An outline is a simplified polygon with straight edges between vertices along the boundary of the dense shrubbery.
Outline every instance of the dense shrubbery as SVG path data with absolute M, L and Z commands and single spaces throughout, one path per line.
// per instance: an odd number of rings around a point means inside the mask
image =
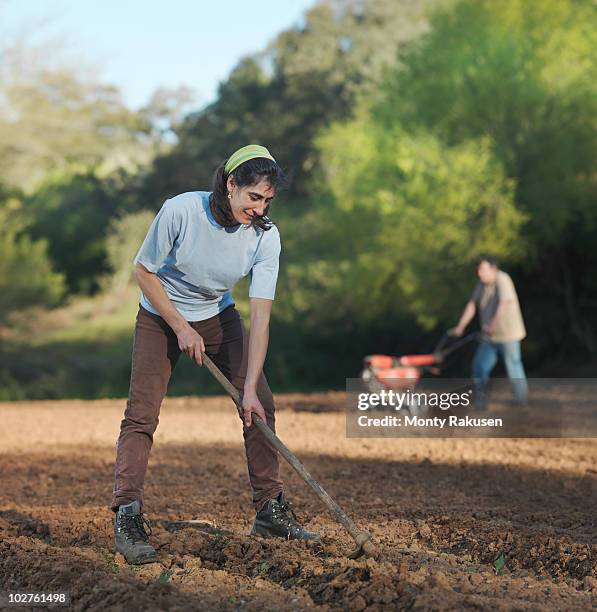
M 65 293 L 64 275 L 53 271 L 48 254 L 47 239 L 34 240 L 27 232 L 31 224 L 30 218 L 24 214 L 22 204 L 16 193 L 0 193 L 0 326 L 6 324 L 11 312 L 33 304 L 51 307 L 57 304 Z

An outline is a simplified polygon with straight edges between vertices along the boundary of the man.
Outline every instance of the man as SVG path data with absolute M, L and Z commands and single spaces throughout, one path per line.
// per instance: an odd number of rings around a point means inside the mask
M 284 178 L 283 172 L 265 146 L 249 145 L 235 152 L 217 169 L 211 193 L 199 191 L 183 193 L 166 201 L 154 220 L 135 259 L 137 280 L 142 292 L 135 330 L 129 396 L 118 439 L 113 496 L 110 506 L 115 513 L 115 547 L 132 565 L 156 561 L 156 552 L 149 542 L 142 511 L 144 483 L 154 433 L 158 425 L 160 408 L 172 371 L 183 351 L 201 366 L 203 353 L 207 353 L 242 395 L 244 441 L 254 508 L 257 512 L 251 534 L 289 539 L 309 539 L 319 537 L 298 525 L 285 499 L 276 452 L 252 423 L 255 414 L 275 432 L 275 408 L 272 394 L 262 371 L 268 345 L 270 315 L 277 281 L 280 240 L 278 231 L 267 216 L 269 206 Z M 249 287 L 251 329 L 248 335 L 234 305 L 230 290 L 238 280 L 248 274 L 250 278 Z
M 483 410 L 486 406 L 486 392 L 488 380 L 499 356 L 503 359 L 507 374 L 511 382 L 514 400 L 518 404 L 523 405 L 527 403 L 528 389 L 526 377 L 521 357 L 520 341 L 526 336 L 526 332 L 515 287 L 510 276 L 499 268 L 497 260 L 490 256 L 484 256 L 478 260 L 477 273 L 480 281 L 475 288 L 456 327 L 452 331 L 453 336 L 461 336 L 474 316 L 478 312 L 483 335 L 474 357 L 472 367 L 472 372 L 475 388 L 475 401 L 477 408 Z

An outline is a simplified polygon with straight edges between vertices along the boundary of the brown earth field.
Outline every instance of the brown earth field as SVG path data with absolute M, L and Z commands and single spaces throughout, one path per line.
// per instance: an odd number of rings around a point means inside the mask
M 120 555 L 114 555 L 111 498 L 115 445 L 125 400 L 26 402 L 0 404 L 0 591 L 69 591 L 72 610 L 401 610 L 588 610 L 597 608 L 597 439 L 348 439 L 342 393 L 278 396 L 278 434 L 358 525 L 371 533 L 378 550 L 377 558 L 349 560 L 352 540 L 287 464 L 283 468 L 287 494 L 302 524 L 323 534 L 321 544 L 256 538 L 248 535 L 253 520 L 240 424 L 233 405 L 227 397 L 166 399 L 150 460 L 145 490 L 145 511 L 153 529 L 151 540 L 158 550 L 158 563 L 129 568 Z M 498 573 L 494 563 L 501 555 L 506 564 Z

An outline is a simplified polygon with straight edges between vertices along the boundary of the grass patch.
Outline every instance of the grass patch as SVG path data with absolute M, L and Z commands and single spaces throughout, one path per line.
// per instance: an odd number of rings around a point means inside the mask
M 22 313 L 12 322 L 10 335 L 2 341 L 0 356 L 0 401 L 35 399 L 94 399 L 106 397 L 127 397 L 129 387 L 135 318 L 138 308 L 139 289 L 131 287 L 122 292 L 78 299 L 63 308 L 47 312 L 37 310 Z M 222 394 L 222 390 L 205 369 L 200 368 L 185 355 L 181 356 L 172 378 L 169 396 Z
M 99 550 L 99 553 L 106 563 L 111 572 L 117 574 L 120 572 L 120 567 L 116 562 L 114 556 L 103 550 Z
M 140 292 L 137 287 L 128 287 L 122 291 L 75 299 L 63 307 L 50 311 L 35 309 L 16 314 L 0 340 L 0 401 L 51 399 L 92 399 L 128 396 L 134 328 Z M 269 351 L 265 369 L 271 386 L 277 393 L 327 390 L 344 386 L 346 373 L 360 363 L 360 354 L 355 361 L 343 348 L 335 350 L 336 341 L 317 334 L 297 333 L 295 325 L 276 319 L 274 314 L 271 326 Z M 223 390 L 207 371 L 182 354 L 173 375 L 168 392 L 169 396 L 224 394 Z M 235 289 L 236 306 L 245 321 L 249 319 L 248 289 L 246 278 Z M 330 360 L 330 351 L 337 356 Z

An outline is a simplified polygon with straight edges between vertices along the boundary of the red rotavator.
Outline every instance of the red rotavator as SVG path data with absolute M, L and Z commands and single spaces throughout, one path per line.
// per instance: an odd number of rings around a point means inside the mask
M 452 336 L 446 332 L 432 353 L 415 355 L 392 356 L 375 354 L 366 356 L 363 361 L 363 369 L 361 373 L 361 378 L 370 393 L 376 393 L 385 389 L 391 389 L 405 391 L 409 389 L 413 390 L 421 377 L 425 372 L 434 375 L 439 375 L 447 357 L 454 352 L 470 342 L 478 338 L 478 332 L 473 333 L 454 341 Z

